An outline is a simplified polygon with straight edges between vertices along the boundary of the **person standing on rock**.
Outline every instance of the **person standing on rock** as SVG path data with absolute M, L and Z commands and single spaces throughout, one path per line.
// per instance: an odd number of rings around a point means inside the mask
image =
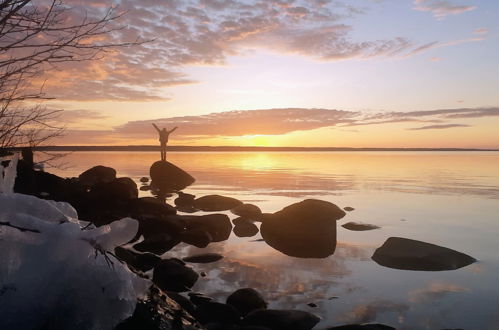
M 168 141 L 169 135 L 179 127 L 174 127 L 173 129 L 169 131 L 165 128 L 159 129 L 156 124 L 153 123 L 154 128 L 158 131 L 159 135 L 159 139 L 161 148 L 161 159 L 162 161 L 166 161 L 166 149 Z

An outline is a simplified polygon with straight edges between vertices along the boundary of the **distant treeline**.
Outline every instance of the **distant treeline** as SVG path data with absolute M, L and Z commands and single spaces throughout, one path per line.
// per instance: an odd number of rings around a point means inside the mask
M 335 151 L 499 151 L 498 149 L 481 149 L 447 148 L 357 148 L 335 147 L 268 147 L 246 146 L 168 146 L 167 151 L 192 152 L 221 152 L 225 151 L 229 152 L 262 151 L 275 151 L 308 152 Z M 160 146 L 144 145 L 134 145 L 130 146 L 38 146 L 34 150 L 43 151 L 132 151 L 136 152 L 145 151 L 160 151 Z

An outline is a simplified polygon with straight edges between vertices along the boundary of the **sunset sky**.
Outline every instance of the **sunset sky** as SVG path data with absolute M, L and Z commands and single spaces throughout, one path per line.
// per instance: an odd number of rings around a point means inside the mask
M 119 11 L 128 11 L 119 23 L 127 27 L 108 38 L 115 40 L 154 40 L 144 44 L 111 52 L 101 60 L 79 63 L 49 71 L 45 77 L 45 92 L 56 99 L 47 103 L 47 107 L 65 110 L 60 120 L 67 128 L 67 136 L 50 143 L 62 145 L 140 145 L 157 143 L 157 135 L 150 123 L 169 128 L 179 127 L 171 136 L 170 145 L 223 145 L 357 147 L 446 147 L 499 148 L 499 2 L 487 0 L 219 0 L 115 0 Z M 71 0 L 75 13 L 98 15 L 114 2 Z

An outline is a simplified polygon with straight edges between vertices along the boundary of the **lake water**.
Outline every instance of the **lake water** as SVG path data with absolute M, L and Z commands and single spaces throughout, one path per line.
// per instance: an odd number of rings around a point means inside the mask
M 196 177 L 196 182 L 184 191 L 197 195 L 220 194 L 258 205 L 265 212 L 275 212 L 290 204 L 311 198 L 329 201 L 341 207 L 350 206 L 356 208 L 338 222 L 336 253 L 326 259 L 300 259 L 287 256 L 258 240 L 261 234 L 249 238 L 239 238 L 232 234 L 227 241 L 210 244 L 205 250 L 182 244 L 164 255 L 181 257 L 200 252 L 218 252 L 226 257 L 216 263 L 194 266 L 197 270 L 206 272 L 207 276 L 199 279 L 193 290 L 205 293 L 222 302 L 233 291 L 242 287 L 252 287 L 262 292 L 272 308 L 308 310 L 321 316 L 323 320 L 315 329 L 347 323 L 379 322 L 401 329 L 434 329 L 451 328 L 474 329 L 499 329 L 499 152 L 277 152 L 179 152 L 168 154 L 167 159 Z M 391 236 L 410 238 L 451 248 L 475 257 L 479 262 L 457 270 L 434 272 L 397 270 L 381 266 L 371 260 L 372 252 Z M 63 158 L 66 169 L 46 169 L 61 176 L 74 176 L 95 165 L 111 166 L 117 170 L 119 176 L 130 176 L 139 183 L 140 177 L 149 176 L 149 166 L 158 159 L 159 153 L 137 152 L 74 152 Z M 356 232 L 341 228 L 342 223 L 358 221 L 381 226 L 377 230 Z M 309 307 L 307 303 L 316 303 L 317 307 Z M 149 192 L 141 192 L 141 196 L 148 196 Z

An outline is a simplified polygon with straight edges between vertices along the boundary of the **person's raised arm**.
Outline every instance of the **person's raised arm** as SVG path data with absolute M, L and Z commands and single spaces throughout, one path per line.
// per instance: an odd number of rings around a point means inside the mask
M 152 123 L 152 124 L 154 127 L 158 132 L 159 134 L 160 130 L 157 126 L 156 124 Z
M 173 129 L 168 132 L 171 133 L 177 129 L 179 127 L 174 127 Z

